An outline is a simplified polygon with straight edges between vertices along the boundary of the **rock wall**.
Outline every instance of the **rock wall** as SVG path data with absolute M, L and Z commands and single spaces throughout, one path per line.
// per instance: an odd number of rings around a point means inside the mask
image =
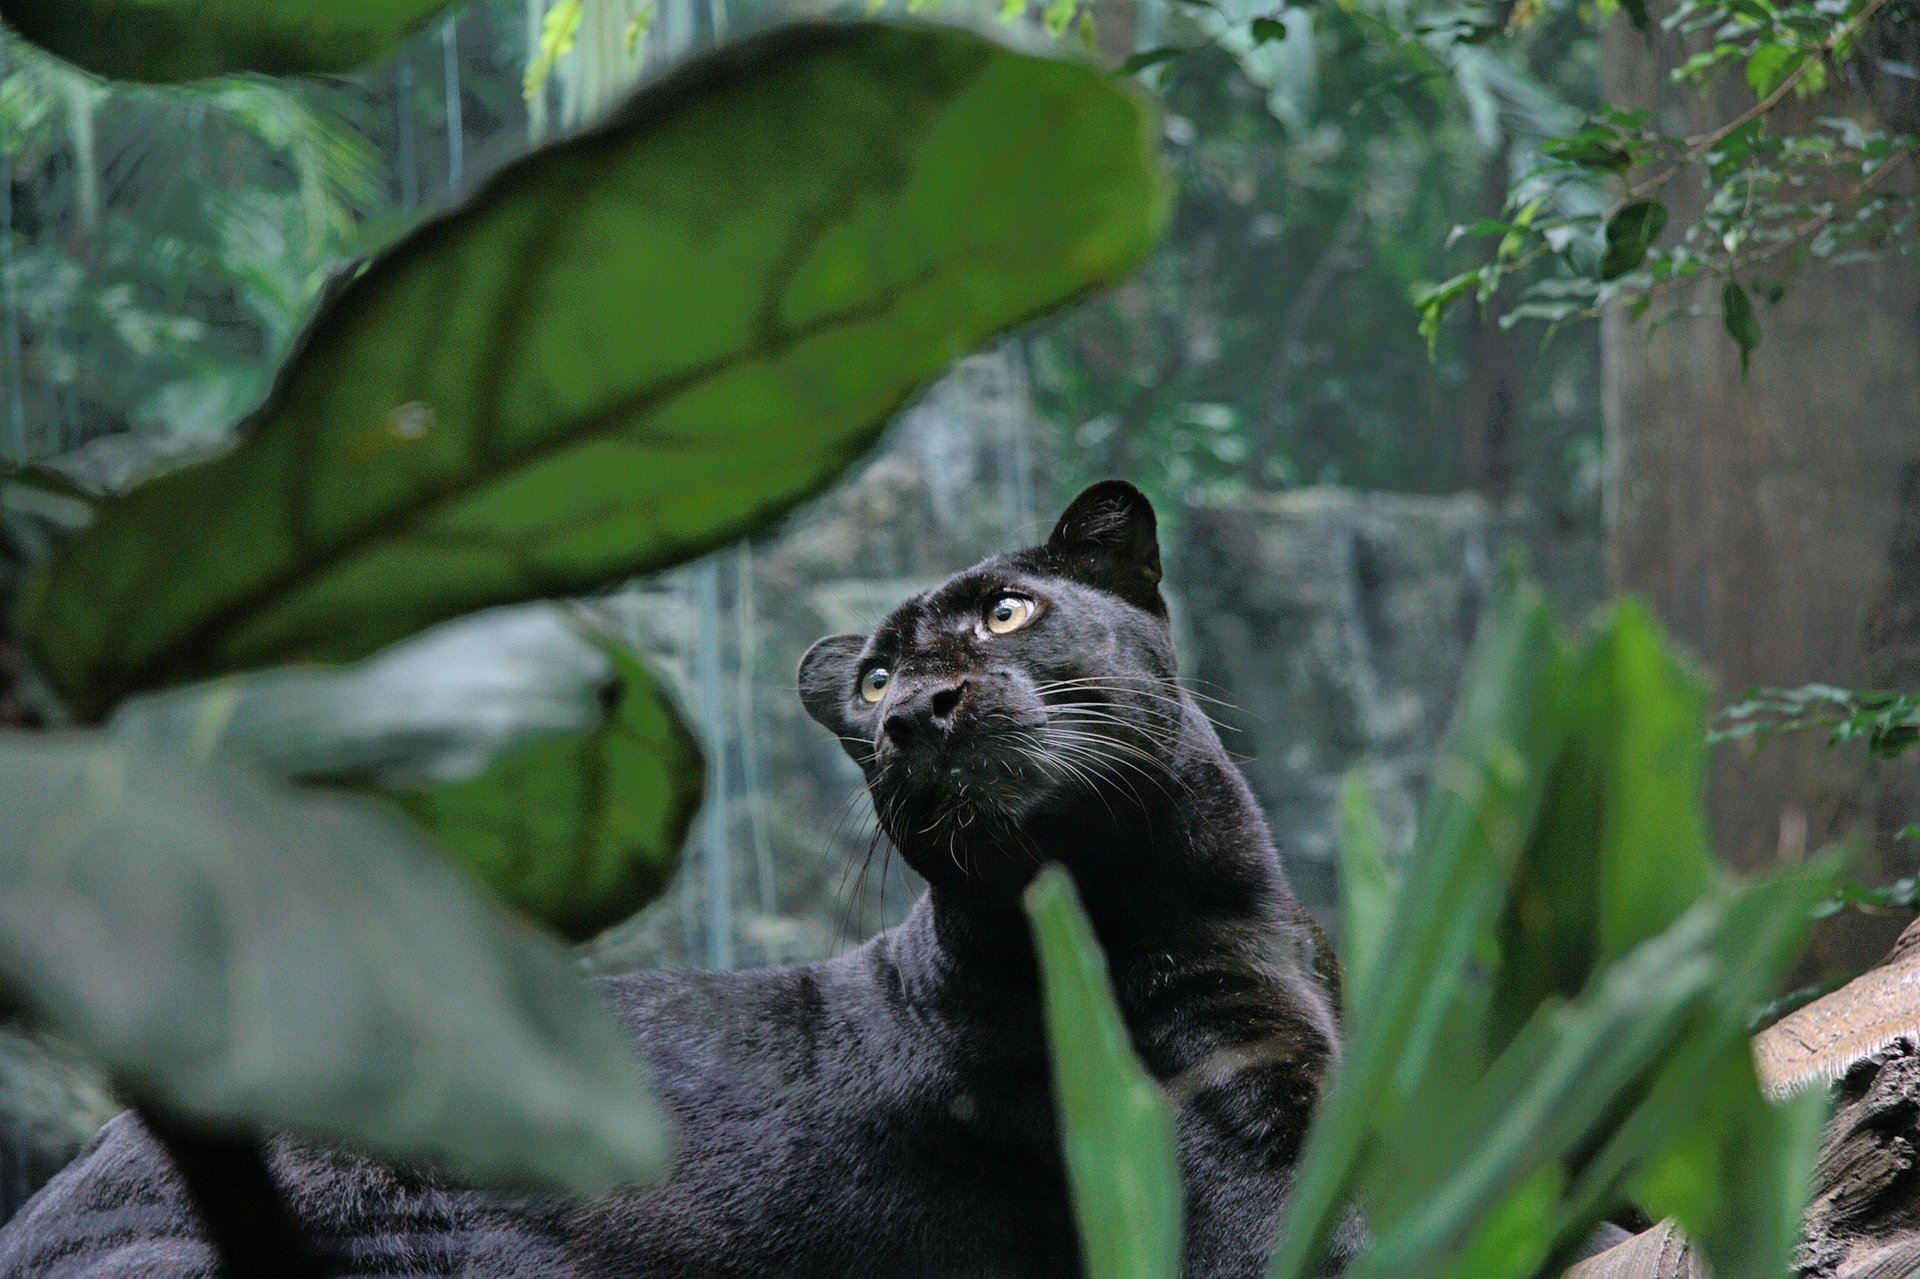
M 1403 846 L 1409 839 L 1434 748 L 1444 730 L 1478 618 L 1490 588 L 1502 526 L 1477 496 L 1427 497 L 1318 488 L 1254 497 L 1231 506 L 1185 513 L 1168 576 L 1180 594 L 1185 659 L 1195 692 L 1223 699 L 1209 706 L 1269 818 L 1298 890 L 1316 912 L 1328 915 L 1333 905 L 1337 802 L 1347 773 L 1358 766 L 1366 775 L 1374 805 L 1389 836 Z

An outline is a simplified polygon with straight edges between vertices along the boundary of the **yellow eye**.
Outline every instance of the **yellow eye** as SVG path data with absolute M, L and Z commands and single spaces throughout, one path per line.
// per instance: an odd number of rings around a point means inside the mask
M 862 677 L 859 687 L 861 697 L 869 704 L 878 703 L 884 697 L 886 688 L 890 680 L 890 673 L 886 668 L 877 667 L 870 670 Z
M 1032 619 L 1035 609 L 1034 602 L 1022 597 L 1009 595 L 1000 598 L 986 612 L 986 624 L 990 632 L 997 634 L 1007 634 L 1021 629 Z

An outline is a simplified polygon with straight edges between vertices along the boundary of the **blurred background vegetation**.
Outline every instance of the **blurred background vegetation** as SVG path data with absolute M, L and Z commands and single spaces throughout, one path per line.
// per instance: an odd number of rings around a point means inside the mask
M 826 955 L 894 919 L 917 889 L 876 841 L 851 765 L 799 709 L 790 684 L 797 655 L 820 634 L 865 627 L 919 586 L 985 554 L 1039 539 L 1060 503 L 1088 479 L 1124 474 L 1164 509 L 1176 621 L 1194 689 L 1213 698 L 1310 906 L 1331 919 L 1339 788 L 1359 764 L 1392 844 L 1404 847 L 1503 544 L 1519 540 L 1564 613 L 1634 590 L 1702 664 L 1717 706 L 1756 686 L 1920 687 L 1920 283 L 1914 269 L 1912 133 L 1920 129 L 1920 18 L 1911 2 L 1701 9 L 1526 0 L 1488 7 L 1435 0 L 1349 0 L 1305 8 L 1235 0 L 1060 0 L 1022 8 L 966 15 L 1090 45 L 1163 101 L 1165 155 L 1178 184 L 1172 232 L 1146 268 L 1118 289 L 965 360 L 904 416 L 861 471 L 769 534 L 604 599 L 605 611 L 667 678 L 707 747 L 708 801 L 669 896 L 586 946 L 588 965 L 748 965 Z M 330 281 L 534 141 L 590 121 L 629 84 L 730 32 L 810 9 L 760 0 L 483 0 L 419 33 L 397 57 L 363 74 L 297 83 L 234 78 L 192 88 L 109 87 L 0 32 L 0 438 L 10 461 L 47 461 L 107 487 L 213 446 L 258 398 Z M 1869 884 L 1920 871 L 1920 848 L 1896 837 L 1920 817 L 1920 766 L 1911 755 L 1868 758 L 1802 733 L 1755 751 L 1751 735 L 1717 747 L 1709 784 L 1715 848 L 1732 869 L 1753 872 L 1858 835 Z M 1883 896 L 1823 921 L 1801 978 L 1834 979 L 1879 957 L 1904 908 Z M 1617 179 L 1629 164 L 1667 172 L 1655 227 Z M 1806 66 L 1831 62 L 1833 33 L 1871 8 L 1814 96 Z M 45 1106 L 82 1130 L 106 1099 Z M 0 1189 L 1 1207 L 46 1170 L 29 1158 Z

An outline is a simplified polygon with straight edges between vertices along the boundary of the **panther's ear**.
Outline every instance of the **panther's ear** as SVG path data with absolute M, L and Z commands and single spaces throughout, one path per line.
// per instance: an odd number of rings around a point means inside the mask
M 1077 496 L 1058 520 L 1046 548 L 1094 584 L 1152 612 L 1165 616 L 1166 608 L 1158 588 L 1162 572 L 1155 513 L 1147 497 L 1131 483 L 1116 479 L 1096 483 Z
M 848 714 L 858 658 L 865 645 L 864 636 L 846 634 L 824 638 L 812 645 L 802 657 L 797 674 L 797 682 L 801 701 L 808 714 L 834 734 L 857 763 L 864 759 L 866 735 Z

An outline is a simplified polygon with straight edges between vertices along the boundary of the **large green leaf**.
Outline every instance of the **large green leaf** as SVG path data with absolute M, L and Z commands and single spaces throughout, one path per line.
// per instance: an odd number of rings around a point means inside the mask
M 365 801 L 295 790 L 250 778 L 223 761 L 188 764 L 93 735 L 0 735 L 0 783 L 6 838 L 0 842 L 0 989 L 103 1062 L 132 1096 L 175 1113 L 242 1129 L 273 1127 L 403 1160 L 430 1159 L 474 1180 L 595 1190 L 664 1172 L 668 1133 L 633 1050 L 559 944 L 503 916 L 452 866 L 409 833 L 398 818 Z
M 443 846 L 515 906 L 575 938 L 587 938 L 634 913 L 666 888 L 703 791 L 704 769 L 701 752 L 644 668 L 622 651 L 608 649 L 618 672 L 618 691 L 604 723 L 593 731 L 535 743 L 511 754 L 479 778 L 401 794 L 400 803 Z
M 603 721 L 609 696 L 620 687 L 615 661 L 592 634 L 598 628 L 579 608 L 544 602 L 486 611 L 436 626 L 362 661 L 333 669 L 279 668 L 227 677 L 129 699 L 116 709 L 107 726 L 118 738 L 162 752 L 222 753 L 272 775 L 306 781 L 342 781 L 401 791 L 473 780 L 513 752 L 553 738 L 593 732 Z
M 447 850 L 511 904 L 572 937 L 583 938 L 635 913 L 665 887 L 699 802 L 704 770 L 700 750 L 648 673 L 627 654 L 590 636 L 596 625 L 583 611 L 539 603 L 496 610 L 446 623 L 352 666 L 328 670 L 273 669 L 130 699 L 108 723 L 118 738 L 159 751 L 218 752 L 282 777 L 385 789 Z
M 596 130 L 510 165 L 469 203 L 380 258 L 323 312 L 240 445 L 217 461 L 158 477 L 107 510 L 29 593 L 22 630 L 47 678 L 85 721 L 129 693 L 281 661 L 356 659 L 431 623 L 487 605 L 578 592 L 682 560 L 770 519 L 822 487 L 869 447 L 896 408 L 954 357 L 1001 329 L 1125 272 L 1152 244 L 1167 205 L 1145 100 L 1089 64 L 1018 54 L 956 29 L 869 24 L 791 26 L 718 52 L 641 92 Z
M 108 77 L 169 82 L 247 71 L 279 75 L 347 71 L 393 48 L 438 11 L 449 7 L 450 0 L 201 0 L 0 0 L 0 16 L 26 37 L 79 66 Z
M 1167 1102 L 1134 1053 L 1108 980 L 1105 962 L 1066 871 L 1054 865 L 1043 870 L 1025 895 L 1040 960 L 1057 1107 L 1087 1279 L 1177 1279 L 1182 1251 L 1181 1194 L 1173 1118 Z

